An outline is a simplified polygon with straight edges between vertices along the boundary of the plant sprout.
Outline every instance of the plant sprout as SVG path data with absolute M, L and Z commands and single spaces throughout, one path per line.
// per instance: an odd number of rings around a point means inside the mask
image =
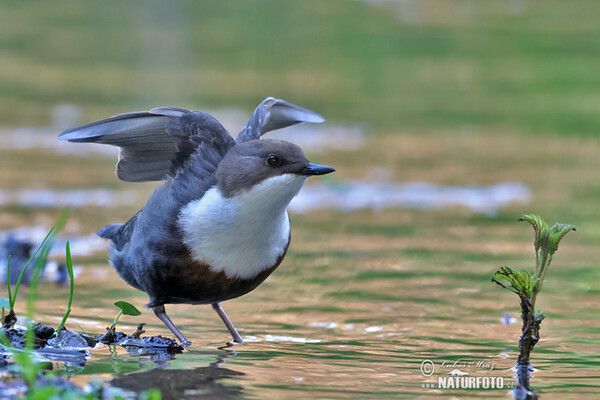
M 118 313 L 109 329 L 114 329 L 118 320 L 122 314 L 133 316 L 137 316 L 141 315 L 141 312 L 133 305 L 127 302 L 123 301 L 118 301 L 113 304 L 120 309 L 119 313 Z
M 534 244 L 536 263 L 533 273 L 525 270 L 519 271 L 506 266 L 502 267 L 492 275 L 492 281 L 502 287 L 511 291 L 519 296 L 522 313 L 521 317 L 523 322 L 522 329 L 522 335 L 519 342 L 519 357 L 517 363 L 522 369 L 517 369 L 520 383 L 528 389 L 528 373 L 522 373 L 529 370 L 529 360 L 531 351 L 539 340 L 539 332 L 541 323 L 545 317 L 543 312 L 535 310 L 536 299 L 541 290 L 547 271 L 560 242 L 566 234 L 577 229 L 572 225 L 556 223 L 551 227 L 538 215 L 528 214 L 523 216 L 518 220 L 530 222 L 534 230 Z

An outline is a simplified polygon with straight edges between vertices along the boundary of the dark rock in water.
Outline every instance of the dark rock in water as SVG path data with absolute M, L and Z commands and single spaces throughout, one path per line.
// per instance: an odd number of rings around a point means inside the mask
M 46 341 L 51 338 L 54 334 L 56 330 L 52 327 L 43 325 L 39 322 L 34 325 L 34 331 L 35 337 L 41 340 L 46 340 Z
M 4 335 L 7 337 L 11 345 L 16 348 L 24 348 L 25 344 L 25 334 L 26 330 L 22 328 L 8 328 L 10 329 L 3 328 Z
M 137 338 L 129 337 L 127 338 L 120 344 L 124 346 L 130 346 L 142 348 L 160 349 L 165 351 L 181 353 L 183 351 L 183 347 L 177 343 L 174 339 L 168 338 L 163 337 L 159 335 L 159 336 L 144 337 L 136 339 Z
M 106 332 L 95 337 L 95 340 L 101 343 L 106 344 L 119 344 L 128 337 L 125 333 L 121 332 L 117 332 L 114 327 L 108 327 Z
M 67 348 L 87 348 L 95 346 L 95 344 L 98 342 L 86 335 L 70 330 L 62 330 L 56 337 L 49 340 L 48 343 L 51 346 L 56 349 Z
M 5 316 L 3 321 L 2 322 L 2 328 L 7 329 L 12 328 L 17 321 L 17 318 L 14 312 L 15 311 L 11 309 Z
M 34 335 L 32 344 L 34 349 L 42 348 L 46 346 L 49 337 L 54 333 L 54 329 L 50 327 L 42 325 L 38 322 L 33 328 Z M 27 329 L 19 327 L 15 328 L 4 328 L 3 326 L 2 330 L 5 336 L 8 338 L 11 345 L 16 348 L 25 348 L 25 343 Z
M 141 333 L 144 332 L 143 329 L 144 324 L 139 324 L 137 330 L 131 335 L 127 335 L 122 332 L 116 331 L 113 326 L 109 327 L 105 333 L 100 335 L 96 336 L 95 340 L 101 343 L 108 344 L 118 344 L 127 347 L 134 347 L 152 349 L 176 353 L 181 353 L 184 348 L 173 339 L 160 336 L 140 337 Z

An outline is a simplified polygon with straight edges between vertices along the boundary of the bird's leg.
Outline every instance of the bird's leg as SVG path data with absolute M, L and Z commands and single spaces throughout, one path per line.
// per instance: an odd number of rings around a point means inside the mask
M 187 340 L 170 319 L 166 313 L 164 305 L 160 305 L 152 308 L 156 316 L 168 327 L 181 343 L 182 347 L 186 348 L 192 344 L 191 342 Z
M 212 304 L 212 308 L 216 311 L 222 320 L 232 336 L 234 342 L 241 344 L 245 343 L 244 342 L 232 323 L 227 316 L 223 309 L 218 302 Z

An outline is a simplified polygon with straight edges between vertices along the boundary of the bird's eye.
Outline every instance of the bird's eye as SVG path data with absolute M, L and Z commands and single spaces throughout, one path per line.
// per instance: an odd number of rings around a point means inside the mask
M 283 164 L 283 160 L 277 156 L 272 154 L 267 157 L 267 164 L 271 167 L 279 167 Z

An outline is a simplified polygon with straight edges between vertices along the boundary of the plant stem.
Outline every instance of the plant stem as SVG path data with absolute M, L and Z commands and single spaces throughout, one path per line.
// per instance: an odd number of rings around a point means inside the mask
M 114 328 L 115 327 L 118 320 L 122 314 L 123 312 L 121 309 L 115 318 L 112 324 L 111 328 Z
M 552 256 L 551 255 L 547 255 L 543 258 L 542 262 L 544 263 L 541 268 L 535 276 L 539 278 L 539 282 L 535 290 L 533 291 L 531 299 L 532 306 L 535 307 L 536 298 L 538 293 L 541 291 L 544 280 L 549 266 L 552 260 Z
M 517 364 L 522 365 L 529 365 L 530 354 L 533 348 L 539 339 L 539 325 L 536 327 L 535 323 L 534 308 L 532 303 L 527 298 L 521 297 L 522 321 L 523 321 L 522 330 L 522 335 L 519 341 L 519 347 L 520 351 Z

